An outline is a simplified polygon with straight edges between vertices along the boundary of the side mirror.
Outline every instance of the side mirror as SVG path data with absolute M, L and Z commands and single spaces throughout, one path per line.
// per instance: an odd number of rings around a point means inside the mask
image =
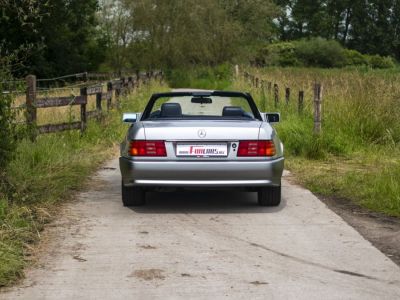
M 280 121 L 280 113 L 265 113 L 265 115 L 266 121 L 272 124 L 279 123 Z
M 140 118 L 140 114 L 138 113 L 124 113 L 123 116 L 122 121 L 125 123 L 134 123 Z

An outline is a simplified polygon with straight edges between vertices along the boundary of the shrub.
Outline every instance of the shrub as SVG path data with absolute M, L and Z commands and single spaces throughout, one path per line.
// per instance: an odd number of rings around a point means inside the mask
M 345 63 L 346 65 L 351 66 L 357 66 L 368 65 L 368 60 L 366 56 L 355 50 L 345 49 L 344 48 Z
M 392 57 L 383 57 L 379 55 L 365 55 L 366 59 L 368 62 L 369 66 L 370 66 L 373 68 L 385 69 L 386 68 L 391 68 L 395 67 L 395 63 Z
M 256 65 L 269 66 L 300 66 L 328 68 L 348 66 L 368 66 L 372 68 L 391 68 L 395 67 L 395 62 L 393 58 L 389 57 L 384 57 L 377 55 L 364 55 L 356 50 L 344 49 L 340 43 L 334 40 L 328 40 L 321 38 L 313 38 L 287 42 L 272 43 L 264 47 L 259 51 L 255 59 Z
M 297 58 L 303 62 L 306 66 L 325 67 L 323 68 L 340 67 L 345 65 L 345 57 L 343 47 L 336 41 L 331 40 L 327 40 L 320 38 L 315 38 L 307 40 L 301 40 L 296 42 L 296 46 L 295 50 Z
M 263 48 L 260 54 L 262 57 L 261 61 L 262 61 L 264 65 L 271 66 L 300 66 L 301 62 L 297 59 L 295 51 L 295 43 L 291 42 L 279 42 L 281 43 L 276 43 L 266 46 L 268 47 Z
M 15 147 L 14 128 L 13 124 L 14 116 L 15 115 L 11 107 L 12 103 L 12 98 L 10 94 L 5 93 L 4 88 L 4 83 L 0 82 L 0 172 L 6 165 L 8 161 L 11 157 L 12 152 Z M 0 77 L 3 81 L 5 77 L 8 78 L 6 72 L 0 70 Z

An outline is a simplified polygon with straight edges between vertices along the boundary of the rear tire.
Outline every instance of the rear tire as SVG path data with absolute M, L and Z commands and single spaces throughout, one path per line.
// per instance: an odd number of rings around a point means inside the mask
M 121 183 L 122 193 L 122 200 L 123 204 L 125 207 L 134 206 L 141 206 L 145 204 L 145 191 L 140 187 L 128 187 Z
M 281 201 L 281 186 L 272 186 L 270 187 L 263 187 L 259 189 L 258 194 L 258 204 L 261 206 L 279 206 Z

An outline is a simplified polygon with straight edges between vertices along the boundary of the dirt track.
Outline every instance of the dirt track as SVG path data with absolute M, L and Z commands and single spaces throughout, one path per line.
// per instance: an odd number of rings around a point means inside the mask
M 191 299 L 243 299 L 396 299 L 400 298 L 400 268 L 374 247 L 308 191 L 283 180 L 283 204 L 277 208 L 261 208 L 256 205 L 256 195 L 251 193 L 197 192 L 149 194 L 147 206 L 131 209 L 122 207 L 120 197 L 120 177 L 116 159 L 95 176 L 89 190 L 78 195 L 77 200 L 67 205 L 61 218 L 48 229 L 46 234 L 50 240 L 38 266 L 27 271 L 27 278 L 18 286 L 0 294 L 0 299 Z

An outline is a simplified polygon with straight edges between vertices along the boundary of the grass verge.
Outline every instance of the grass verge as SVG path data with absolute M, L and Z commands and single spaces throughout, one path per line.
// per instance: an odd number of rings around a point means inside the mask
M 61 203 L 69 199 L 74 193 L 82 188 L 87 177 L 105 160 L 111 157 L 115 152 L 115 147 L 121 140 L 127 128 L 121 121 L 121 112 L 114 110 L 105 116 L 101 124 L 94 121 L 90 123 L 86 132 L 82 138 L 79 132 L 75 131 L 40 136 L 35 143 L 23 139 L 18 145 L 15 157 L 7 167 L 2 176 L 0 191 L 0 287 L 9 285 L 23 276 L 23 269 L 28 262 L 31 251 L 31 245 L 38 241 L 44 225 L 51 220 L 56 207 Z M 130 95 L 122 101 L 122 111 L 141 111 L 152 92 L 165 90 L 166 87 L 153 84 L 149 86 L 144 86 Z
M 286 167 L 293 172 L 298 181 L 314 192 L 326 196 L 343 198 L 372 210 L 400 218 L 400 112 L 398 104 L 400 97 L 400 72 L 371 71 L 352 69 L 329 70 L 298 68 L 268 68 L 266 69 L 254 69 L 250 71 L 266 82 L 276 83 L 280 88 L 280 104 L 275 107 L 272 93 L 266 90 L 251 88 L 249 83 L 240 78 L 233 85 L 234 89 L 251 91 L 262 111 L 280 111 L 283 121 L 277 126 L 277 130 L 285 146 Z M 323 84 L 323 133 L 319 136 L 313 135 L 313 99 L 312 88 L 315 80 Z M 300 89 L 305 92 L 303 113 L 299 114 L 297 107 L 297 96 Z M 291 99 L 287 105 L 283 96 L 285 87 L 291 88 Z

